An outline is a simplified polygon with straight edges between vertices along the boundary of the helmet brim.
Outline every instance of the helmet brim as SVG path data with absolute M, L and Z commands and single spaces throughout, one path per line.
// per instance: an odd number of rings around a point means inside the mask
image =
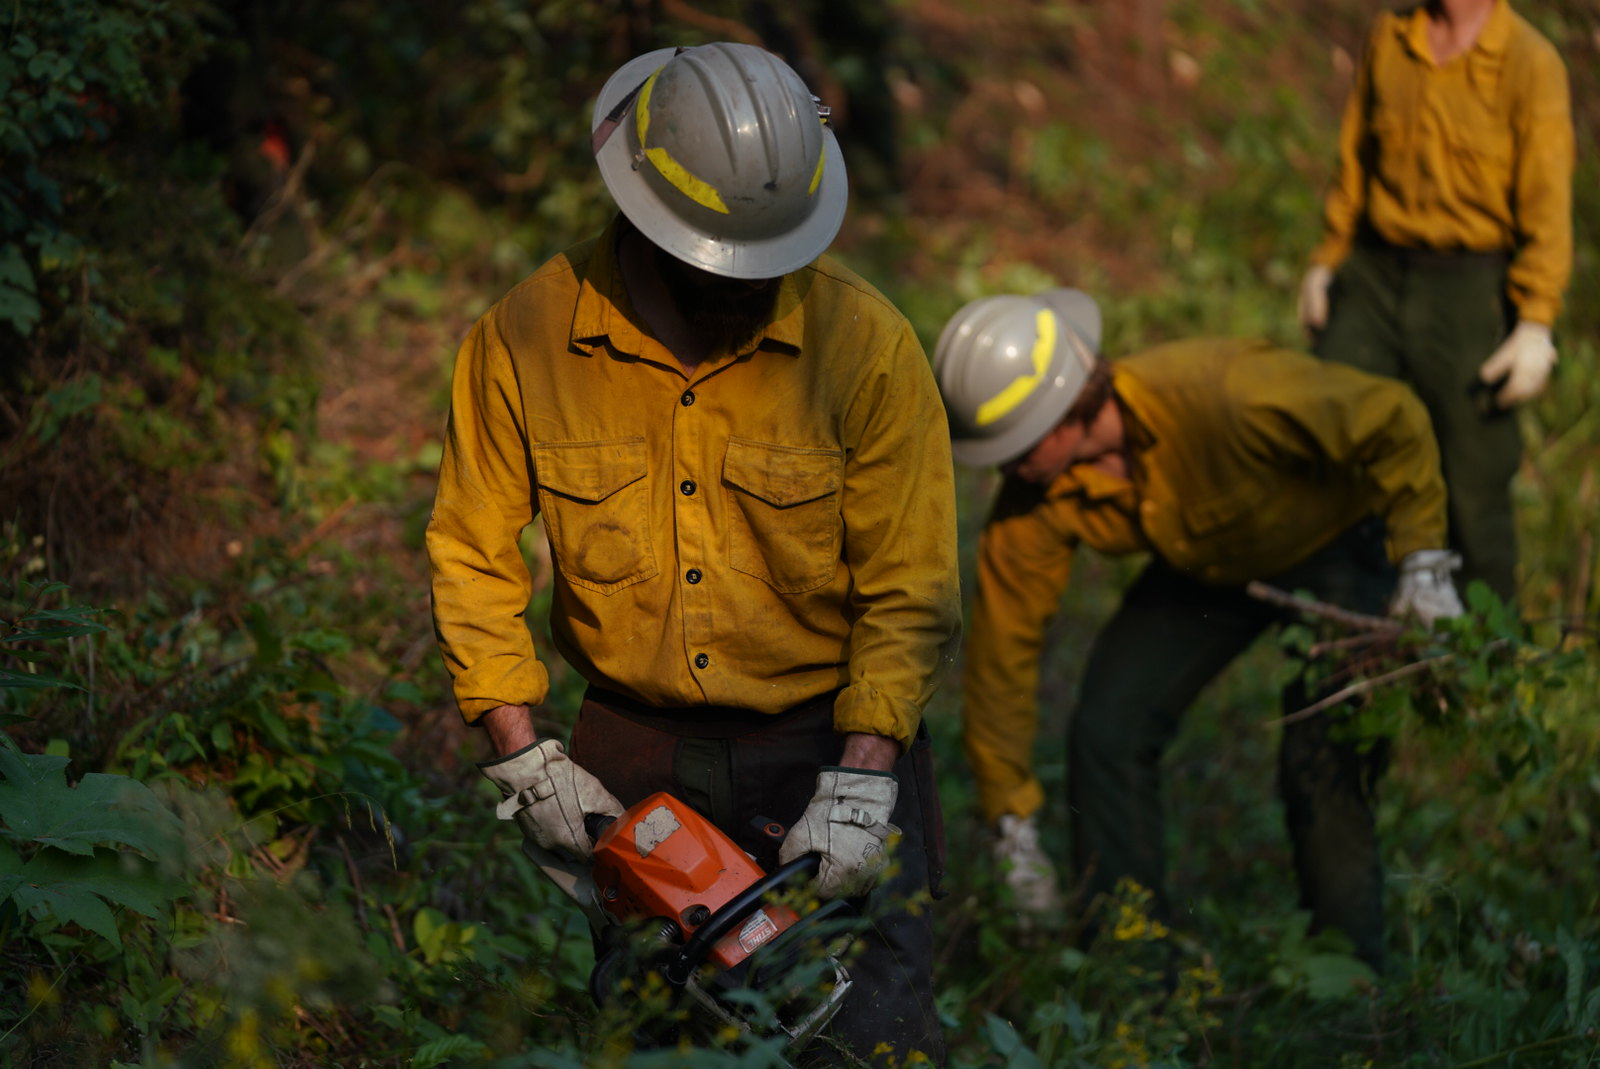
M 1073 288 L 1062 287 L 1038 293 L 1035 297 L 1051 308 L 1074 332 L 1085 345 L 1091 355 L 1099 353 L 1102 336 L 1102 316 L 1098 303 L 1085 292 Z
M 720 276 L 743 279 L 776 278 L 808 265 L 826 251 L 841 227 L 848 203 L 848 180 L 843 157 L 831 128 L 823 127 L 823 172 L 814 207 L 800 224 L 779 236 L 758 240 L 724 238 L 685 222 L 636 168 L 627 131 L 618 128 L 595 155 L 601 175 L 619 209 L 650 241 L 678 259 Z M 600 91 L 592 119 L 592 131 L 630 93 L 676 55 L 676 48 L 657 49 L 628 61 L 610 77 Z M 631 122 L 631 109 L 622 116 L 621 122 Z
M 999 466 L 1027 455 L 1059 424 L 1071 407 L 1075 394 L 1059 396 L 1059 403 L 1044 402 L 1031 409 L 1022 421 L 995 437 L 952 437 L 951 443 L 952 455 L 956 462 L 969 467 Z M 1064 391 L 1053 391 L 1059 395 Z

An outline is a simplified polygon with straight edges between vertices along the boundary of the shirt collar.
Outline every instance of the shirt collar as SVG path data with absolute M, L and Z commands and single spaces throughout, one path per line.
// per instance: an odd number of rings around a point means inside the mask
M 1111 475 L 1090 464 L 1078 464 L 1068 468 L 1059 485 L 1063 491 L 1081 493 L 1087 500 L 1115 500 L 1122 497 L 1124 505 L 1138 495 L 1143 479 L 1143 455 L 1156 441 L 1155 435 L 1141 418 L 1127 395 L 1131 392 L 1137 399 L 1139 387 L 1136 380 L 1114 362 L 1111 367 L 1113 400 L 1121 408 L 1129 473 L 1126 479 Z
M 580 284 L 569 338 L 570 344 L 591 350 L 603 337 L 617 350 L 638 355 L 649 332 L 631 305 L 618 260 L 617 245 L 626 223 L 619 213 L 595 242 Z M 813 267 L 809 266 L 781 277 L 773 315 L 760 335 L 737 356 L 761 349 L 799 355 L 804 334 L 804 299 L 812 281 Z
M 1508 0 L 1496 0 L 1489 16 L 1474 45 L 1474 52 L 1480 51 L 1496 56 L 1502 55 L 1509 44 L 1513 29 L 1513 16 Z
M 1487 20 L 1466 55 L 1470 62 L 1482 58 L 1498 58 L 1503 54 L 1509 42 L 1513 27 L 1513 16 L 1508 0 L 1495 0 Z M 1409 52 L 1418 59 L 1424 59 L 1435 66 L 1440 66 L 1432 56 L 1427 39 L 1429 16 L 1426 4 L 1418 4 L 1408 16 L 1396 20 L 1395 32 Z

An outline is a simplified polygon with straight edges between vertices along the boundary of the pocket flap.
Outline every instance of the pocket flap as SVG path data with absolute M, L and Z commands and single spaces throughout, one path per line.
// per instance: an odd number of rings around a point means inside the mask
M 544 489 L 581 501 L 599 502 L 645 476 L 647 469 L 646 446 L 642 437 L 594 442 L 536 444 L 533 449 L 537 483 Z
M 723 474 L 727 483 L 778 508 L 788 507 L 835 494 L 842 485 L 842 451 L 789 446 L 730 437 L 725 456 Z
M 1231 525 L 1245 518 L 1260 499 L 1252 494 L 1235 492 L 1218 496 L 1185 507 L 1183 514 L 1187 525 L 1194 535 L 1204 535 Z

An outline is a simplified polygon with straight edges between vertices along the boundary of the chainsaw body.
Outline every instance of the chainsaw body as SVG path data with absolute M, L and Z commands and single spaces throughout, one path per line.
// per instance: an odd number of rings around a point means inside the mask
M 645 799 L 609 825 L 597 839 L 593 853 L 593 876 L 602 909 L 621 924 L 646 917 L 674 921 L 681 941 L 692 940 L 719 911 L 766 878 L 766 873 L 720 829 L 686 804 L 663 792 Z M 797 922 L 795 911 L 780 905 L 759 905 L 725 935 L 709 943 L 705 959 L 723 970 L 738 965 L 753 951 Z
M 743 986 L 761 992 L 778 1012 L 777 1026 L 794 1045 L 812 1037 L 835 1013 L 851 983 L 847 972 L 830 950 L 818 950 L 819 944 L 836 942 L 843 902 L 828 902 L 803 917 L 790 907 L 770 900 L 776 893 L 814 875 L 818 861 L 815 854 L 800 858 L 769 874 L 706 817 L 670 794 L 657 792 L 602 827 L 591 817 L 590 831 L 595 839 L 591 871 L 594 899 L 607 919 L 622 930 L 646 931 L 653 944 L 644 963 L 683 991 L 718 1024 L 751 1031 L 738 1000 L 726 1001 L 721 994 Z M 639 959 L 637 946 L 616 946 L 600 955 L 589 985 L 598 1004 L 614 996 L 631 963 Z M 825 978 L 820 987 L 809 977 L 804 993 L 794 977 L 797 962 L 811 961 L 813 975 L 820 957 Z M 830 917 L 835 938 L 828 939 Z

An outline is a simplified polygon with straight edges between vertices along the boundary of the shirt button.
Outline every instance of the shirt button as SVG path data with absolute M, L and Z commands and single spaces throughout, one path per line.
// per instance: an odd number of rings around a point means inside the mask
M 691 568 L 685 574 L 685 580 L 692 585 L 697 584 L 701 581 L 702 575 L 700 570 Z
M 680 483 L 680 490 L 683 495 L 688 496 L 692 496 L 696 490 L 696 485 L 694 481 L 686 479 Z
M 685 407 L 692 406 L 695 402 L 695 394 L 691 391 L 685 391 L 680 398 L 680 403 Z
M 703 653 L 695 655 L 694 664 L 696 668 L 703 669 L 709 665 L 709 657 Z

